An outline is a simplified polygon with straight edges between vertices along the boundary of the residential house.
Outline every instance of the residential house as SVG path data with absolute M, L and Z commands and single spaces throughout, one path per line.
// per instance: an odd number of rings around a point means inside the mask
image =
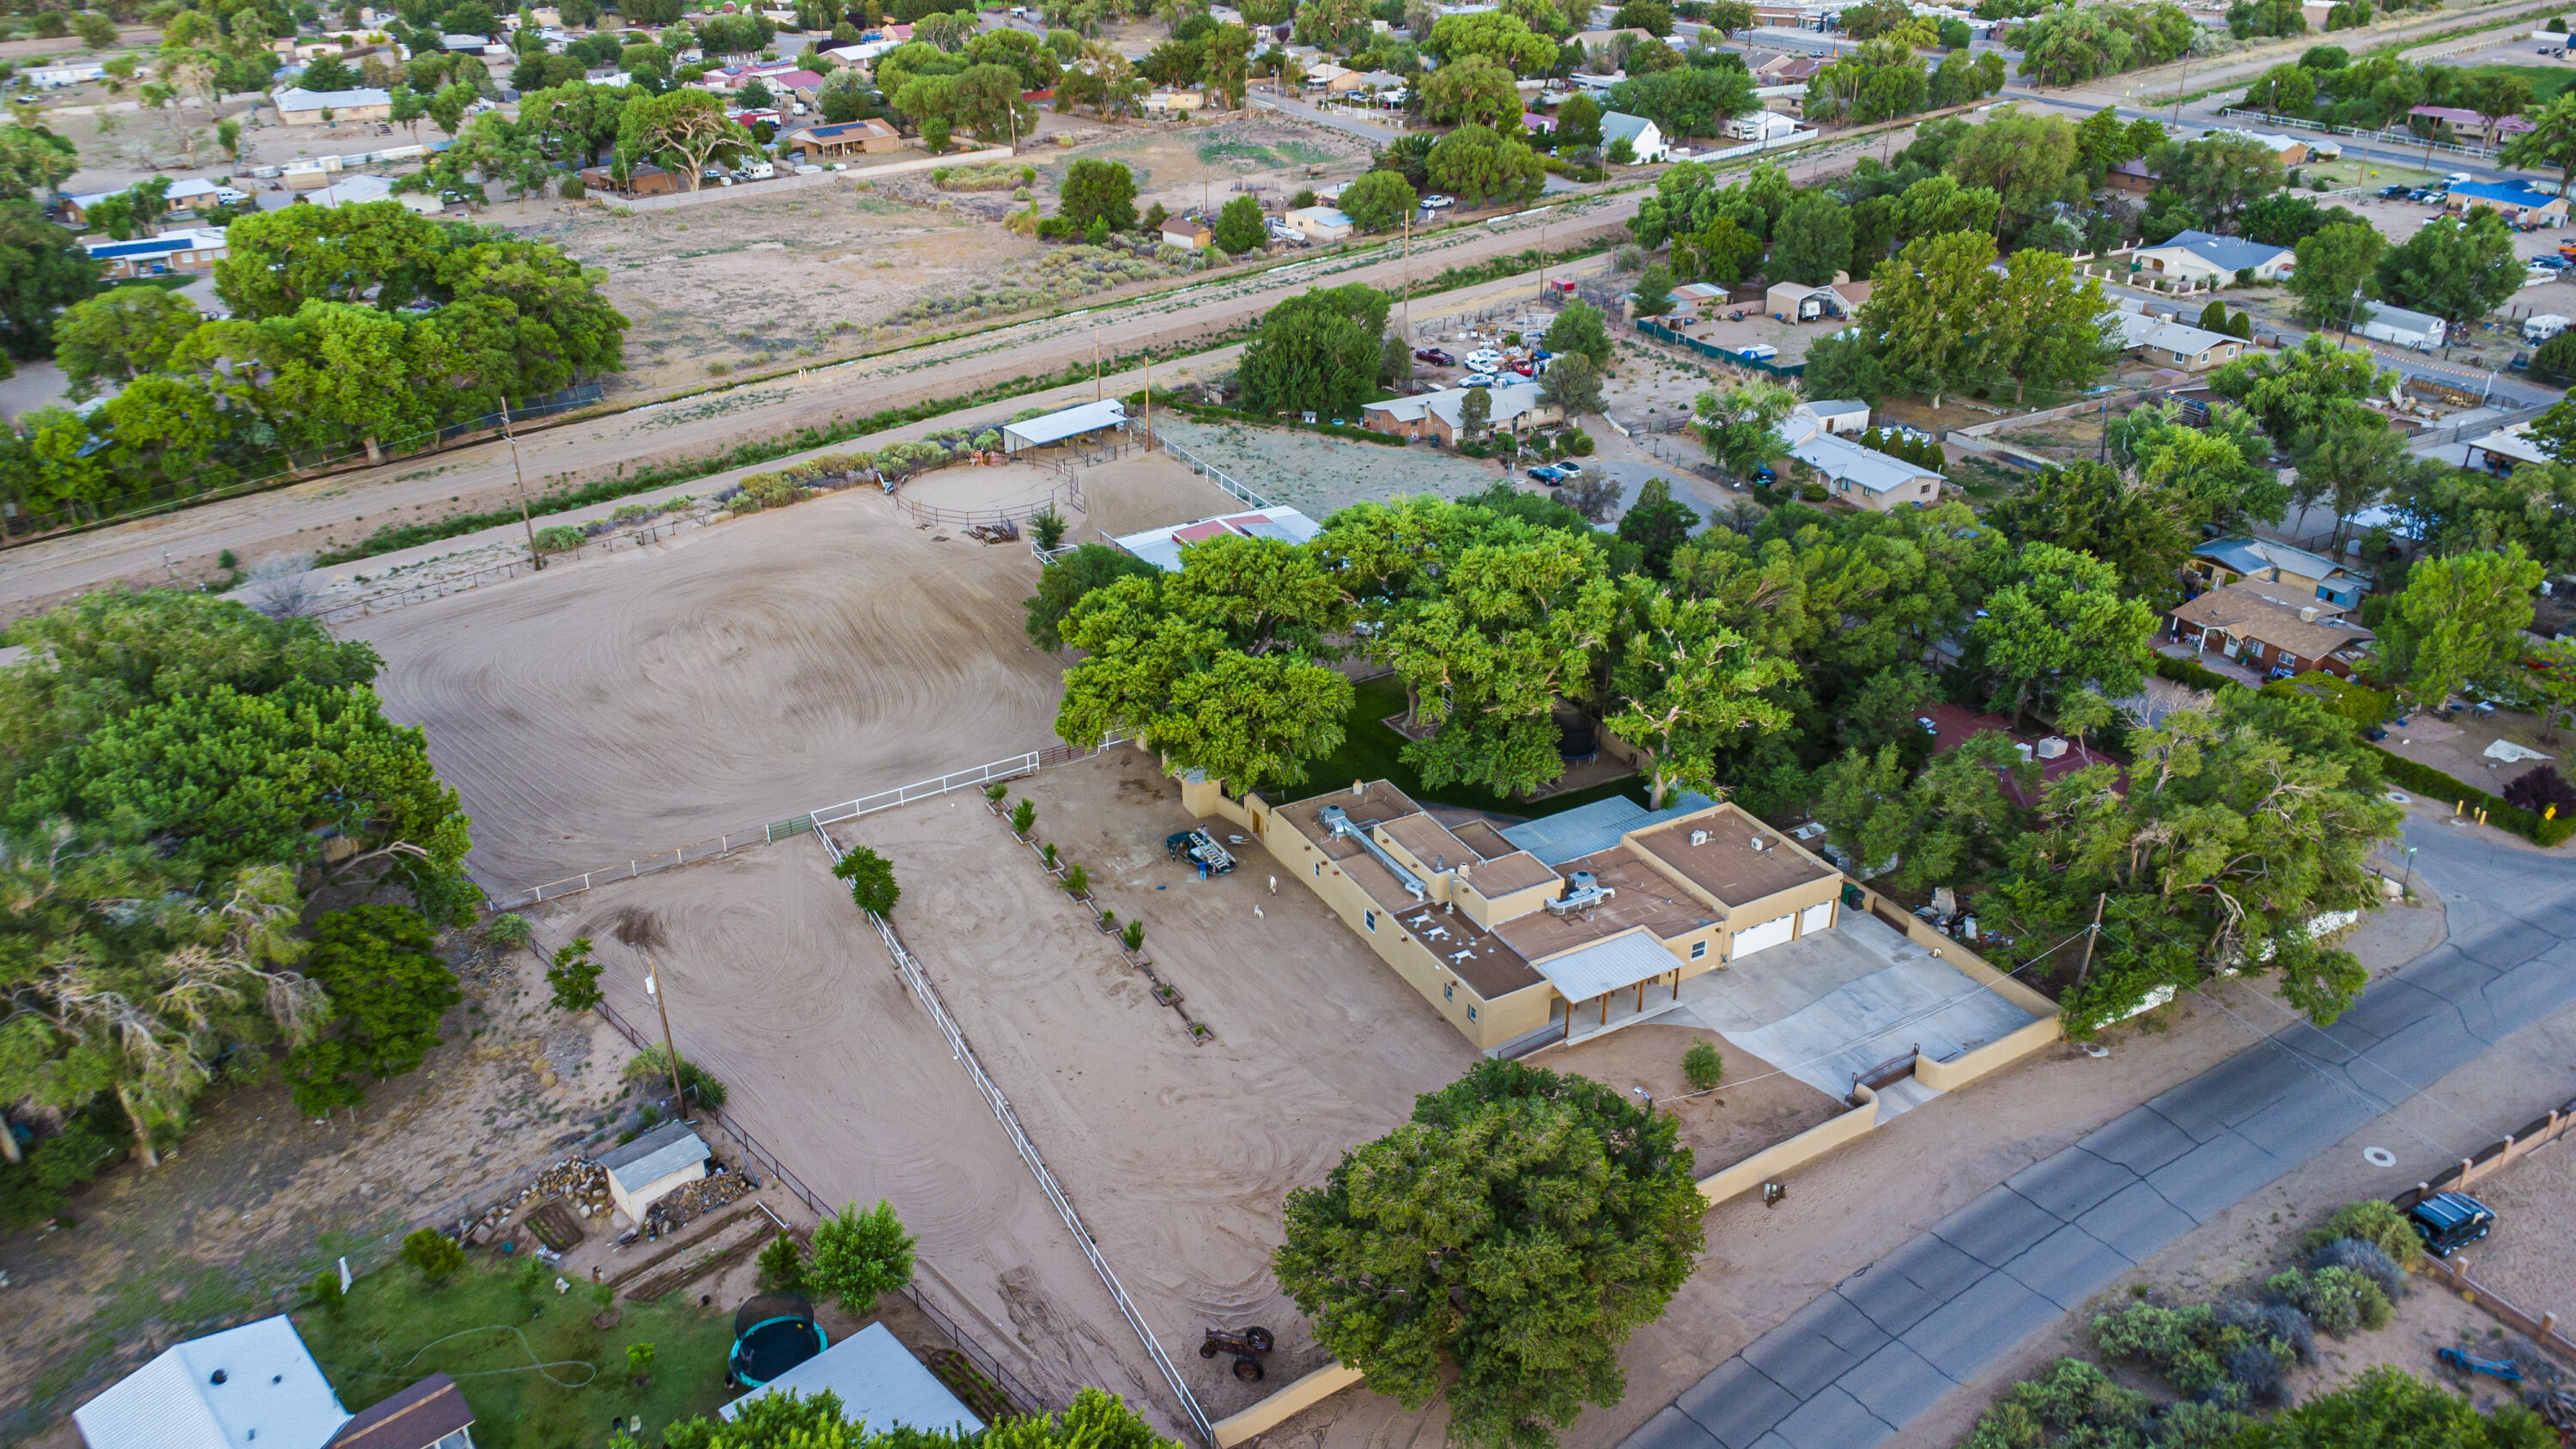
M 442 1370 L 352 1416 L 328 1442 L 326 1449 L 474 1449 L 470 1429 L 475 1417 L 459 1386 Z
M 2363 302 L 2361 306 L 2362 318 L 2358 330 L 2362 336 L 2419 351 L 2427 351 L 2443 346 L 2448 326 L 2440 317 L 2374 302 Z
M 2443 203 L 2449 212 L 2462 213 L 2483 204 L 2496 210 L 2509 223 L 2555 227 L 2567 222 L 2569 211 L 2567 198 L 2518 178 L 2505 183 L 2465 182 L 2451 184 Z
M 2093 755 L 2087 746 L 2054 736 L 2032 739 L 2014 730 L 2012 720 L 2001 714 L 1978 714 L 1962 706 L 1945 702 L 1932 705 L 1916 720 L 1933 735 L 1933 754 L 1947 754 L 1981 735 L 1999 734 L 2014 746 L 2023 764 L 2036 766 L 2037 778 L 2024 785 L 2026 771 L 2009 765 L 1998 770 L 2005 793 L 2026 809 L 2038 806 L 2048 786 L 2064 776 L 2096 764 L 2113 763 L 2105 757 Z M 2125 780 L 2113 787 L 2125 795 Z
M 66 88 L 75 85 L 104 79 L 105 71 L 102 62 L 66 62 L 33 67 L 21 72 L 19 76 L 36 89 L 45 90 Z
M 2196 549 L 2187 567 L 2194 576 L 2213 589 L 2245 581 L 2274 585 L 2274 592 L 2295 596 L 2305 601 L 2320 601 L 2338 611 L 2357 607 L 2368 586 L 2366 578 L 2349 572 L 2329 558 L 2279 542 L 2238 536 L 2214 540 Z
M 1195 251 L 1204 249 L 1213 243 L 1212 229 L 1207 221 L 1195 215 L 1182 215 L 1165 218 L 1160 227 L 1160 238 L 1163 243 Z
M 782 154 L 793 153 L 807 163 L 827 163 L 869 154 L 881 154 L 899 149 L 902 137 L 892 124 L 875 116 L 854 121 L 801 127 L 780 135 L 776 142 Z
M 444 212 L 444 203 L 438 195 L 417 191 L 396 192 L 393 179 L 371 174 L 345 175 L 328 186 L 301 194 L 299 202 L 327 207 L 365 204 L 390 200 L 417 214 L 435 216 Z
M 2306 164 L 2313 156 L 2316 148 L 2309 140 L 2278 133 L 2265 133 L 2239 128 L 2222 128 L 2209 133 L 2209 139 L 2249 140 L 2269 149 L 2284 168 Z
M 1323 243 L 1337 242 L 1351 236 L 1356 225 L 1347 214 L 1337 209 L 1320 205 L 1290 210 L 1284 216 L 1285 223 L 1312 242 Z
M 2159 244 L 2137 247 L 2132 254 L 2134 265 L 2147 273 L 2215 287 L 2231 285 L 2240 274 L 2249 272 L 2259 281 L 2279 280 L 2295 268 L 2296 256 L 2290 249 L 2268 246 L 2241 238 L 2193 230 L 2178 233 Z
M 2143 197 L 2149 194 L 2159 182 L 2161 176 L 2138 160 L 2131 160 L 2112 165 L 2106 170 L 2104 187 L 2111 192 L 2130 196 Z
M 2535 129 L 2534 123 L 2520 115 L 2508 115 L 2491 119 L 2466 108 L 2419 105 L 2410 110 L 2410 117 L 2425 118 L 2428 131 L 2432 123 L 2446 124 L 2457 134 L 2481 138 L 2492 144 Z
M 1207 94 L 1202 90 L 1185 88 L 1160 88 L 1150 92 L 1144 97 L 1143 105 L 1146 112 L 1170 115 L 1184 115 L 1205 107 Z
M 366 87 L 325 92 L 308 91 L 299 87 L 276 92 L 272 98 L 282 121 L 289 125 L 310 125 L 324 123 L 326 110 L 333 121 L 390 120 L 392 105 L 389 92 L 381 88 Z
M 622 182 L 609 166 L 594 166 L 580 169 L 579 177 L 586 189 L 633 197 L 646 197 L 673 193 L 678 190 L 676 178 L 669 172 L 652 163 L 640 163 L 630 168 Z
M 1764 292 L 1763 311 L 1776 319 L 1803 322 L 1827 318 L 1847 319 L 1853 316 L 1870 295 L 1874 282 L 1866 280 L 1855 282 L 1839 271 L 1833 284 L 1813 287 L 1793 282 L 1776 283 Z
M 1319 535 L 1322 527 L 1299 509 L 1283 506 L 1273 506 L 1250 511 L 1164 526 L 1112 538 L 1116 547 L 1165 571 L 1176 572 L 1185 568 L 1185 551 L 1189 546 L 1216 538 L 1234 536 L 1268 538 L 1292 544 L 1306 543 Z
M 1413 439 L 1429 439 L 1444 447 L 1455 447 L 1462 424 L 1462 406 L 1470 389 L 1448 389 L 1363 405 L 1361 425 L 1368 430 Z M 1523 381 L 1481 390 L 1489 393 L 1488 432 L 1515 432 L 1563 420 L 1561 410 L 1542 402 L 1535 381 Z
M 323 1449 L 351 1419 L 287 1316 L 275 1315 L 171 1346 L 73 1411 L 73 1418 L 86 1449 Z
M 1793 135 L 1799 129 L 1795 118 L 1783 113 L 1765 110 L 1758 110 L 1726 120 L 1722 128 L 1726 136 L 1742 141 L 1773 141 Z
M 1605 151 L 1620 141 L 1627 141 L 1635 164 L 1649 164 L 1665 160 L 1669 152 L 1668 143 L 1656 123 L 1648 119 L 1609 110 L 1602 115 L 1602 145 Z
M 1523 131 L 1535 134 L 1552 134 L 1557 128 L 1558 121 L 1554 115 L 1533 111 L 1524 111 L 1521 120 Z
M 158 236 L 122 241 L 107 240 L 82 243 L 90 258 L 103 264 L 102 276 L 109 280 L 210 271 L 213 264 L 228 254 L 225 232 L 215 229 L 165 231 Z
M 2129 355 L 2156 366 L 2197 373 L 2204 372 L 2233 360 L 2249 346 L 2243 339 L 2202 329 L 2196 326 L 2127 310 L 2119 310 L 2103 315 L 2121 329 L 2121 348 Z
M 2275 678 L 2319 670 L 2349 679 L 2367 661 L 2372 632 L 2344 618 L 2342 609 L 2289 587 L 2261 582 L 2237 582 L 2202 594 L 2172 609 L 2172 637 L 2205 652 L 2214 651 Z
M 1904 506 L 1928 506 L 1938 501 L 1944 476 L 1913 462 L 1873 450 L 1837 433 L 1827 422 L 1827 415 L 1844 421 L 1852 404 L 1834 403 L 1835 413 L 1820 416 L 1811 406 L 1801 404 L 1777 428 L 1788 455 L 1816 471 L 1833 499 L 1870 511 L 1889 512 Z
M 204 178 L 184 178 L 171 183 L 164 194 L 164 200 L 172 212 L 210 207 L 239 205 L 251 199 L 249 194 Z M 59 203 L 62 219 L 73 226 L 86 227 L 89 207 L 107 198 L 126 194 L 128 189 L 62 196 Z

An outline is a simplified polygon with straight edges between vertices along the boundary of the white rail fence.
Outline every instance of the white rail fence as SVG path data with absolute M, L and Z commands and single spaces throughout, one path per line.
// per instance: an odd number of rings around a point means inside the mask
M 916 1000 L 932 1018 L 1022 1159 L 1177 1397 L 1200 1439 L 1212 1448 L 1216 1442 L 1213 1424 L 1135 1307 L 1074 1206 L 1028 1136 L 1007 1097 L 990 1078 L 923 967 L 907 950 L 891 924 L 873 913 L 866 913 Z M 825 829 L 814 830 L 836 866 L 843 853 Z M 818 820 L 827 812 L 818 810 L 812 818 Z
M 1159 440 L 1162 447 L 1173 456 L 1186 463 L 1231 494 L 1258 508 L 1266 508 L 1271 506 L 1267 499 L 1212 465 L 1200 459 L 1180 445 L 1167 439 Z
M 596 887 L 730 855 L 736 851 L 804 833 L 822 823 L 837 823 L 959 789 L 1008 779 L 1080 760 L 1127 742 L 1125 737 L 1111 737 L 1094 749 L 1080 750 L 1060 744 L 844 802 L 807 816 L 745 828 L 492 898 L 494 910 L 509 910 L 585 892 Z

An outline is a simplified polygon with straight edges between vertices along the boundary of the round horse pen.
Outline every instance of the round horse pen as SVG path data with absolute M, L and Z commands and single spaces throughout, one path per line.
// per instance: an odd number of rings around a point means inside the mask
M 728 1381 L 736 1387 L 755 1390 L 822 1352 L 828 1345 L 827 1338 L 814 1319 L 811 1302 L 803 1296 L 789 1291 L 759 1294 L 742 1305 L 735 1314 L 736 1340 L 728 1362 Z

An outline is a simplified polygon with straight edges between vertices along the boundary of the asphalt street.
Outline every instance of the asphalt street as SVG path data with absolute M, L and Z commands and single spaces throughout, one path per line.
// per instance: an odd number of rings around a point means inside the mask
M 1628 1449 L 1871 1449 L 1959 1384 L 1970 1382 L 2138 1263 L 2516 1032 L 2576 1003 L 2576 877 L 2567 853 L 2512 849 L 2490 834 L 2410 815 L 2403 843 L 2415 847 L 2418 887 L 2440 890 L 2448 912 L 2449 939 L 2376 984 L 2331 1028 L 2295 1024 L 2022 1171 L 1812 1302 L 1702 1379 L 1622 1443 Z

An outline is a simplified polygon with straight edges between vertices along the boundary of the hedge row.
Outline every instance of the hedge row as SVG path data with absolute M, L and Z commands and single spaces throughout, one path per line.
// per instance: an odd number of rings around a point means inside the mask
M 2159 677 L 2194 688 L 2215 692 L 2235 682 L 2207 668 L 2194 660 L 2177 658 L 2159 653 L 2155 656 L 2154 669 Z
M 2458 803 L 2470 811 L 2484 811 L 2487 823 L 2524 837 L 2545 848 L 2555 846 L 2576 835 L 2576 817 L 2543 818 L 2536 813 L 2511 806 L 2499 798 L 2469 786 L 2443 772 L 2364 742 L 2364 746 L 2378 756 L 2383 774 L 2394 784 L 2430 797 Z

